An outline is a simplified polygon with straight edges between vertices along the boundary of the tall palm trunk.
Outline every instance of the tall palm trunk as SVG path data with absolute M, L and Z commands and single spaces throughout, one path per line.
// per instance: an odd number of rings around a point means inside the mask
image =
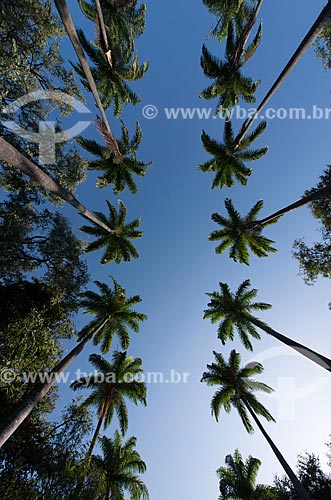
M 28 416 L 34 408 L 43 398 L 54 385 L 61 375 L 76 358 L 90 341 L 106 324 L 110 320 L 107 318 L 94 330 L 74 348 L 48 373 L 43 375 L 46 381 L 38 384 L 26 395 L 22 399 L 21 403 L 12 412 L 3 423 L 0 427 L 0 449 L 4 444 L 23 422 Z
M 295 350 L 304 356 L 317 364 L 323 368 L 330 372 L 331 370 L 331 360 L 328 358 L 320 354 L 297 342 L 289 338 L 274 330 L 264 323 L 256 318 L 254 318 L 247 314 L 247 319 L 254 325 L 261 329 L 278 340 Z
M 276 218 L 280 217 L 291 211 L 301 207 L 313 201 L 320 200 L 327 196 L 331 196 L 331 185 L 324 188 L 317 190 L 311 194 L 303 197 L 295 202 L 281 209 L 267 217 L 263 219 L 256 221 L 252 224 L 253 227 L 258 226 L 262 226 Z
M 269 444 L 285 471 L 291 481 L 300 500 L 312 500 L 308 494 L 294 472 L 285 459 L 262 425 L 257 416 L 253 410 L 247 402 L 243 398 L 243 402 L 257 425 Z
M 86 460 L 89 461 L 92 456 L 93 450 L 97 441 L 98 437 L 99 436 L 103 421 L 104 421 L 104 413 L 99 417 L 97 426 L 96 428 L 87 453 Z
M 54 0 L 56 6 L 70 40 L 79 60 L 98 108 L 99 108 L 102 118 L 112 143 L 112 147 L 115 155 L 120 156 L 119 148 L 116 140 L 112 132 L 103 106 L 98 92 L 97 87 L 89 66 L 87 59 L 85 55 L 74 24 L 70 14 L 66 0 Z
M 239 39 L 236 49 L 235 48 L 234 62 L 233 66 L 237 68 L 239 66 L 240 58 L 245 47 L 252 30 L 255 24 L 260 10 L 262 5 L 263 0 L 259 0 L 256 6 L 247 22 L 247 23 Z
M 13 146 L 4 139 L 0 137 L 0 157 L 9 164 L 17 168 L 39 184 L 45 189 L 58 196 L 78 210 L 83 215 L 88 219 L 104 229 L 111 233 L 113 232 L 110 228 L 101 221 L 91 212 L 74 197 L 72 193 L 64 188 L 34 163 L 21 153 Z
M 100 0 L 95 0 L 96 9 L 97 13 L 97 19 L 98 25 L 100 28 L 101 35 L 103 43 L 103 48 L 109 64 L 112 69 L 112 61 L 111 50 L 109 46 L 107 34 L 104 19 L 100 2 Z
M 300 44 L 297 49 L 284 68 L 270 89 L 257 108 L 252 117 L 245 121 L 240 130 L 235 140 L 236 145 L 239 146 L 246 134 L 261 111 L 269 101 L 301 58 L 324 28 L 327 25 L 331 22 L 331 0 L 328 0 L 328 2 Z

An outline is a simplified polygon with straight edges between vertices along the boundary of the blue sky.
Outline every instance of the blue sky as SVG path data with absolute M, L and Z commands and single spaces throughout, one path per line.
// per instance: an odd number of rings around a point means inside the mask
M 251 454 L 263 461 L 258 481 L 271 482 L 275 474 L 283 472 L 259 430 L 248 436 L 235 412 L 222 416 L 218 424 L 211 418 L 209 405 L 213 390 L 198 382 L 207 364 L 213 360 L 212 350 L 222 352 L 226 358 L 232 348 L 240 350 L 244 364 L 252 359 L 264 360 L 265 372 L 261 379 L 275 388 L 281 388 L 276 398 L 260 397 L 277 419 L 277 424 L 266 424 L 267 429 L 292 466 L 298 452 L 308 450 L 324 455 L 324 444 L 330 432 L 329 419 L 331 403 L 328 397 L 331 381 L 327 373 L 304 359 L 294 357 L 288 348 L 271 350 L 282 346 L 263 334 L 261 342 L 255 342 L 253 356 L 236 341 L 223 347 L 217 339 L 216 327 L 201 319 L 208 300 L 205 293 L 217 290 L 219 281 L 228 282 L 233 290 L 247 277 L 259 291 L 259 299 L 273 304 L 273 309 L 262 316 L 273 328 L 327 355 L 331 355 L 329 302 L 331 298 L 330 284 L 326 279 L 309 288 L 298 275 L 298 265 L 290 256 L 293 240 L 304 235 L 309 243 L 319 238 L 318 225 L 306 208 L 297 210 L 266 231 L 266 235 L 275 241 L 279 251 L 267 259 L 252 258 L 250 267 L 230 261 L 227 255 L 215 255 L 213 245 L 207 238 L 214 225 L 209 218 L 214 211 L 222 212 L 224 197 L 231 197 L 236 207 L 244 214 L 260 198 L 265 200 L 265 216 L 299 198 L 305 189 L 313 186 L 330 159 L 329 144 L 330 125 L 328 120 L 271 120 L 260 141 L 261 146 L 268 145 L 271 149 L 264 158 L 252 164 L 253 172 L 246 187 L 236 186 L 231 189 L 211 190 L 212 177 L 194 169 L 198 164 L 209 159 L 202 147 L 200 137 L 202 129 L 220 141 L 223 131 L 223 122 L 214 119 L 166 120 L 164 107 L 215 107 L 216 101 L 202 101 L 197 94 L 210 83 L 203 75 L 199 62 L 202 45 L 205 41 L 212 52 L 221 56 L 223 47 L 207 37 L 214 22 L 201 2 L 147 2 L 147 30 L 137 43 L 140 60 L 150 60 L 150 69 L 143 80 L 133 85 L 142 98 L 142 104 L 124 110 L 123 119 L 132 132 L 138 119 L 144 135 L 139 157 L 154 162 L 145 178 L 138 181 L 139 193 L 133 196 L 126 192 L 115 198 L 110 188 L 96 190 L 94 173 L 78 191 L 80 200 L 94 210 L 105 210 L 105 198 L 114 203 L 119 197 L 127 205 L 129 220 L 142 215 L 143 238 L 136 243 L 141 258 L 134 262 L 101 266 L 98 253 L 88 257 L 92 280 L 108 281 L 111 273 L 131 294 L 138 293 L 144 298 L 140 309 L 149 316 L 138 335 L 133 334 L 129 354 L 142 357 L 145 371 L 162 371 L 167 377 L 171 370 L 190 373 L 187 384 L 148 384 L 148 408 L 130 406 L 130 423 L 128 435 L 137 435 L 139 451 L 149 467 L 145 478 L 152 499 L 161 500 L 215 500 L 218 496 L 218 483 L 215 470 L 224 463 L 224 457 L 238 447 L 244 456 Z M 248 75 L 263 80 L 257 92 L 257 101 L 261 99 L 321 10 L 324 2 L 287 2 L 264 2 L 260 16 L 263 20 L 263 36 L 260 48 L 245 69 Z M 331 77 L 310 49 L 271 102 L 270 107 L 330 107 Z M 93 37 L 93 29 L 81 15 L 75 1 L 69 1 L 76 24 Z M 88 355 L 97 350 L 92 346 L 79 357 L 72 370 L 89 370 Z M 154 121 L 142 117 L 143 107 L 150 103 L 160 111 Z M 78 228 L 82 221 L 68 206 L 62 210 Z M 60 408 L 73 396 L 69 388 L 61 386 Z M 297 399 L 292 409 L 288 399 L 294 386 Z M 72 50 L 66 42 L 66 56 L 75 61 Z M 119 125 L 108 110 L 115 132 Z M 91 126 L 85 136 L 98 137 Z M 86 318 L 78 317 L 77 328 L 85 324 Z M 115 420 L 106 433 L 113 433 L 117 424 Z M 94 104 L 88 95 L 88 104 L 91 110 Z

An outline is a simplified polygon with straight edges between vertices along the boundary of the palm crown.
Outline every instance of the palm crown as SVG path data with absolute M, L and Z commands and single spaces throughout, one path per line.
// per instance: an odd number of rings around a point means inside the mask
M 265 155 L 268 150 L 268 147 L 257 149 L 248 149 L 249 146 L 262 134 L 266 127 L 266 122 L 261 122 L 251 134 L 246 136 L 238 147 L 234 135 L 231 120 L 225 120 L 223 139 L 224 143 L 218 143 L 216 140 L 212 139 L 203 131 L 202 136 L 202 141 L 204 148 L 214 158 L 196 167 L 204 172 L 215 172 L 216 174 L 212 184 L 212 188 L 218 187 L 223 188 L 224 186 L 231 187 L 234 183 L 233 177 L 242 185 L 246 185 L 247 179 L 251 174 L 252 170 L 245 165 L 245 162 L 253 161 L 258 159 Z
M 137 441 L 135 437 L 131 437 L 124 442 L 119 432 L 116 430 L 112 438 L 102 437 L 100 441 L 103 457 L 99 456 L 92 456 L 92 462 L 101 473 L 104 479 L 105 499 L 110 499 L 125 500 L 125 492 L 128 492 L 131 500 L 148 500 L 149 497 L 147 488 L 141 479 L 138 475 L 146 472 L 146 464 L 135 449 Z
M 245 0 L 225 0 L 221 2 L 218 0 L 203 0 L 203 4 L 207 7 L 211 14 L 215 15 L 219 18 L 217 23 L 215 27 L 212 32 L 213 36 L 218 39 L 221 40 L 227 36 L 228 25 L 232 21 L 236 19 L 244 19 L 248 17 L 248 11 L 247 6 Z
M 255 327 L 250 320 L 252 319 L 257 320 L 252 314 L 253 311 L 262 311 L 270 309 L 272 305 L 261 302 L 253 302 L 257 294 L 257 290 L 250 287 L 250 280 L 245 280 L 240 285 L 234 295 L 231 291 L 228 284 L 220 282 L 220 292 L 206 293 L 210 298 L 208 305 L 208 309 L 204 311 L 204 319 L 209 318 L 213 324 L 217 322 L 221 321 L 218 327 L 218 337 L 224 345 L 228 339 L 233 340 L 235 331 L 237 331 L 242 342 L 245 348 L 252 351 L 253 347 L 249 337 L 251 336 L 256 339 L 260 339 L 260 336 Z M 262 321 L 258 320 L 261 325 L 263 325 Z
M 122 349 L 127 349 L 130 342 L 129 328 L 138 334 L 139 330 L 139 323 L 147 319 L 146 315 L 134 310 L 132 307 L 141 302 L 141 298 L 137 295 L 127 298 L 125 289 L 121 287 L 116 280 L 112 278 L 114 288 L 110 288 L 107 284 L 96 281 L 94 282 L 101 293 L 90 290 L 80 294 L 81 299 L 80 304 L 86 314 L 92 314 L 96 317 L 85 326 L 79 335 L 79 341 L 104 322 L 103 328 L 97 331 L 93 338 L 94 344 L 99 344 L 101 341 L 101 352 L 104 353 L 108 352 L 112 344 L 114 335 L 118 335 Z
M 205 75 L 210 78 L 216 81 L 200 93 L 200 97 L 207 99 L 212 99 L 216 97 L 220 97 L 218 103 L 216 112 L 225 115 L 227 111 L 238 103 L 240 98 L 249 103 L 254 103 L 256 99 L 254 95 L 258 86 L 261 81 L 254 81 L 252 78 L 244 77 L 241 71 L 242 66 L 250 59 L 255 52 L 261 40 L 262 28 L 261 23 L 255 38 L 245 51 L 243 47 L 239 47 L 243 36 L 247 29 L 247 26 L 240 24 L 237 28 L 237 33 L 234 32 L 234 27 L 232 22 L 229 23 L 224 62 L 212 56 L 204 44 L 202 50 L 201 65 Z
M 243 500 L 252 500 L 255 490 L 255 485 L 258 472 L 262 462 L 258 459 L 251 456 L 244 462 L 237 448 L 232 456 L 231 454 L 226 456 L 225 461 L 226 466 L 218 468 L 217 473 L 220 480 L 219 487 L 221 495 L 220 495 L 219 500 L 228 500 L 237 498 Z
M 221 240 L 221 243 L 215 248 L 216 253 L 220 254 L 230 247 L 229 255 L 234 261 L 238 261 L 247 265 L 249 264 L 249 254 L 248 247 L 257 257 L 267 257 L 269 252 L 276 252 L 275 248 L 270 246 L 275 242 L 261 235 L 263 228 L 268 225 L 276 223 L 279 220 L 276 218 L 263 225 L 256 224 L 258 214 L 263 206 L 263 201 L 259 200 L 251 209 L 245 217 L 241 217 L 239 213 L 234 207 L 230 199 L 225 199 L 224 204 L 230 218 L 226 218 L 217 213 L 212 214 L 212 220 L 216 223 L 220 225 L 223 229 L 213 231 L 209 236 L 209 241 L 216 241 Z
M 137 6 L 138 0 L 121 1 L 115 0 L 101 0 L 101 4 L 105 23 L 109 28 L 109 33 L 113 39 L 125 43 L 126 40 L 132 39 L 143 34 L 146 24 L 145 20 L 146 10 L 146 4 L 141 4 L 138 8 Z M 77 0 L 85 16 L 92 21 L 96 20 L 97 14 L 95 5 L 85 1 L 86 0 Z
M 140 358 L 127 357 L 127 352 L 120 352 L 114 351 L 111 363 L 100 355 L 93 354 L 88 358 L 98 373 L 89 377 L 83 377 L 73 382 L 70 386 L 75 390 L 85 388 L 90 389 L 92 392 L 83 403 L 84 407 L 96 406 L 98 416 L 104 423 L 104 428 L 107 428 L 116 412 L 122 434 L 126 432 L 128 425 L 128 413 L 125 399 L 127 398 L 136 404 L 141 403 L 146 406 L 146 385 L 138 380 L 143 371 L 141 367 L 142 362 Z
M 270 393 L 274 390 L 267 385 L 251 378 L 252 376 L 263 373 L 263 367 L 260 363 L 254 362 L 248 364 L 242 368 L 240 366 L 241 358 L 239 353 L 232 349 L 227 363 L 222 355 L 214 351 L 215 362 L 207 365 L 207 371 L 203 373 L 201 381 L 206 382 L 208 386 L 219 386 L 218 390 L 214 394 L 211 401 L 211 406 L 212 414 L 218 422 L 220 413 L 222 406 L 228 414 L 233 406 L 237 410 L 245 427 L 248 432 L 253 433 L 253 428 L 246 410 L 248 405 L 255 413 L 264 417 L 269 421 L 274 421 L 274 419 L 267 409 L 259 402 L 254 394 L 254 391 L 261 391 L 266 393 Z
M 127 224 L 125 222 L 127 210 L 122 201 L 118 199 L 119 208 L 119 212 L 116 211 L 116 207 L 111 204 L 107 201 L 109 212 L 108 219 L 102 212 L 95 212 L 98 218 L 111 229 L 111 232 L 96 225 L 90 226 L 82 226 L 80 229 L 86 233 L 97 237 L 96 241 L 86 244 L 85 251 L 89 252 L 106 247 L 100 263 L 105 264 L 114 260 L 116 263 L 120 263 L 122 260 L 129 261 L 133 258 L 138 258 L 139 254 L 130 240 L 140 238 L 143 233 L 138 230 L 141 221 L 141 217 Z
M 125 81 L 134 81 L 142 78 L 148 68 L 148 63 L 146 62 L 139 66 L 138 55 L 134 55 L 134 45 L 132 40 L 126 40 L 128 42 L 124 48 L 119 41 L 112 40 L 108 28 L 107 33 L 112 56 L 112 65 L 110 66 L 107 58 L 100 46 L 99 42 L 89 42 L 86 38 L 82 29 L 78 32 L 80 40 L 85 52 L 94 65 L 91 71 L 98 88 L 103 106 L 107 109 L 110 105 L 114 105 L 114 112 L 116 116 L 120 115 L 122 109 L 122 105 L 129 103 L 136 104 L 140 102 L 140 98 L 131 90 Z M 79 75 L 85 88 L 89 89 L 84 73 L 80 65 L 72 64 Z
M 136 131 L 131 141 L 125 124 L 121 120 L 122 128 L 122 137 L 117 142 L 120 151 L 120 155 L 115 155 L 113 149 L 113 142 L 103 124 L 99 120 L 98 127 L 106 142 L 106 146 L 99 145 L 96 141 L 87 139 L 80 137 L 76 139 L 81 146 L 89 152 L 98 157 L 98 159 L 89 162 L 88 167 L 91 170 L 104 171 L 103 175 L 99 176 L 97 182 L 97 187 L 101 188 L 112 184 L 114 193 L 117 194 L 123 191 L 127 185 L 131 193 L 137 193 L 137 188 L 132 175 L 144 176 L 147 172 L 147 168 L 151 163 L 145 163 L 138 160 L 136 155 L 136 151 L 141 143 L 142 133 L 139 123 L 136 123 Z

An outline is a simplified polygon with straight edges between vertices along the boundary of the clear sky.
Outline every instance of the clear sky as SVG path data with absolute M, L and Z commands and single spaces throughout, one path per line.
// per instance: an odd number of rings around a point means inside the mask
M 310 243 L 319 238 L 318 225 L 305 208 L 292 213 L 266 231 L 266 235 L 275 241 L 279 252 L 266 259 L 251 258 L 250 267 L 230 261 L 227 255 L 215 255 L 213 245 L 207 238 L 214 225 L 210 219 L 211 213 L 223 211 L 224 197 L 231 197 L 236 207 L 244 214 L 260 197 L 265 200 L 264 215 L 268 214 L 298 199 L 306 188 L 312 187 L 330 159 L 330 124 L 328 120 L 272 120 L 260 141 L 261 146 L 268 145 L 271 149 L 264 158 L 252 164 L 253 172 L 246 187 L 236 186 L 231 189 L 211 190 L 212 177 L 194 169 L 198 164 L 209 159 L 202 147 L 200 137 L 203 128 L 214 138 L 221 138 L 224 123 L 214 119 L 170 120 L 165 118 L 164 107 L 215 107 L 216 101 L 203 101 L 198 98 L 199 92 L 210 83 L 203 75 L 199 62 L 202 44 L 206 42 L 213 53 L 221 56 L 223 47 L 207 37 L 214 21 L 200 1 L 170 0 L 166 2 L 147 2 L 147 30 L 137 44 L 141 60 L 149 59 L 150 69 L 142 81 L 133 85 L 142 98 L 140 105 L 126 109 L 122 117 L 132 132 L 135 121 L 139 119 L 144 135 L 139 157 L 154 162 L 145 178 L 138 181 L 139 191 L 135 197 L 124 191 L 119 197 L 127 204 L 129 220 L 142 215 L 144 236 L 137 244 L 141 258 L 135 262 L 100 266 L 98 253 L 88 257 L 91 278 L 107 282 L 111 273 L 131 294 L 138 293 L 143 299 L 141 310 L 150 316 L 138 335 L 133 335 L 129 354 L 142 357 L 145 371 L 161 371 L 167 377 L 171 370 L 190 373 L 187 384 L 148 384 L 148 408 L 130 406 L 130 423 L 128 435 L 137 435 L 139 451 L 149 467 L 145 478 L 152 500 L 217 500 L 218 482 L 215 471 L 224 461 L 224 457 L 238 447 L 245 458 L 249 453 L 263 461 L 258 481 L 271 482 L 275 473 L 283 472 L 268 445 L 257 429 L 253 436 L 246 433 L 237 414 L 224 415 L 217 424 L 210 414 L 210 400 L 214 391 L 199 381 L 207 363 L 213 360 L 212 350 L 222 352 L 227 358 L 232 347 L 240 350 L 244 364 L 252 359 L 262 360 L 266 371 L 260 379 L 279 389 L 276 397 L 260 397 L 277 419 L 277 424 L 266 424 L 267 429 L 292 466 L 298 453 L 307 450 L 324 455 L 324 443 L 331 432 L 330 421 L 331 407 L 330 392 L 331 380 L 327 373 L 307 360 L 293 356 L 289 348 L 278 349 L 281 345 L 268 336 L 256 343 L 253 357 L 236 341 L 223 347 L 217 339 L 216 327 L 201 318 L 208 302 L 205 293 L 217 290 L 219 281 L 226 281 L 234 289 L 247 277 L 259 291 L 259 299 L 273 304 L 273 309 L 260 316 L 274 328 L 326 355 L 331 355 L 329 302 L 331 298 L 329 281 L 321 280 L 313 287 L 308 287 L 298 275 L 298 266 L 291 256 L 293 239 L 304 236 Z M 245 70 L 248 75 L 263 80 L 256 95 L 259 101 L 263 96 L 321 10 L 323 2 L 279 2 L 264 2 L 260 16 L 263 20 L 263 36 L 260 48 Z M 270 103 L 270 107 L 330 107 L 331 77 L 310 49 Z M 105 210 L 105 199 L 117 202 L 110 187 L 100 191 L 94 187 L 95 175 L 90 173 L 87 183 L 79 188 L 79 198 L 93 210 Z M 93 29 L 81 15 L 75 1 L 69 1 L 75 22 L 93 37 Z M 145 119 L 141 112 L 147 104 L 154 104 L 160 110 L 156 119 Z M 97 349 L 92 346 L 76 362 L 73 369 L 88 370 L 87 357 Z M 63 212 L 78 226 L 83 222 L 69 206 Z M 72 397 L 72 391 L 62 385 L 60 407 Z M 91 126 L 85 136 L 98 137 Z M 83 326 L 87 318 L 78 317 L 77 327 Z M 106 433 L 113 433 L 117 423 L 115 419 Z M 68 57 L 75 60 L 71 48 L 66 44 Z M 93 101 L 88 96 L 88 104 L 92 110 Z M 112 118 L 116 132 L 119 124 Z

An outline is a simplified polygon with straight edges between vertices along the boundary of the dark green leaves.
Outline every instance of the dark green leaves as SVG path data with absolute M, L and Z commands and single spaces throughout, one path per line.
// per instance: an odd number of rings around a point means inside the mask
M 110 232 L 96 225 L 90 226 L 82 226 L 80 229 L 86 233 L 97 237 L 94 241 L 86 245 L 85 251 L 88 252 L 105 248 L 101 261 L 102 265 L 114 261 L 119 264 L 122 260 L 129 261 L 133 258 L 138 258 L 139 256 L 137 251 L 130 240 L 140 238 L 143 233 L 138 230 L 141 221 L 141 217 L 131 222 L 126 224 L 126 208 L 121 200 L 118 200 L 119 209 L 118 213 L 115 207 L 107 201 L 109 212 L 109 218 L 100 212 L 95 212 L 96 216 L 112 230 Z
M 239 353 L 232 349 L 227 363 L 220 353 L 213 352 L 215 359 L 213 363 L 207 365 L 207 371 L 203 373 L 201 381 L 207 383 L 208 386 L 218 386 L 217 390 L 213 396 L 211 402 L 211 407 L 212 413 L 218 422 L 221 409 L 223 408 L 229 413 L 233 406 L 238 412 L 245 427 L 248 432 L 252 433 L 253 429 L 248 415 L 246 403 L 255 411 L 255 413 L 264 417 L 269 421 L 274 421 L 273 417 L 265 407 L 259 402 L 254 394 L 251 383 L 254 383 L 254 391 L 261 391 L 266 393 L 270 393 L 274 390 L 265 384 L 251 379 L 252 376 L 263 372 L 263 366 L 258 362 L 250 363 L 242 368 L 240 367 L 241 357 Z
M 224 186 L 231 187 L 234 185 L 234 179 L 238 181 L 241 185 L 246 185 L 247 179 L 251 174 L 252 170 L 245 165 L 244 163 L 256 160 L 265 155 L 268 150 L 267 147 L 256 149 L 248 149 L 251 144 L 262 134 L 266 127 L 266 122 L 261 122 L 251 134 L 246 136 L 238 146 L 234 135 L 231 120 L 225 121 L 223 137 L 223 143 L 218 143 L 216 140 L 212 139 L 203 130 L 202 137 L 203 148 L 214 158 L 196 167 L 204 172 L 213 172 L 215 175 L 212 185 L 213 189 L 217 187 L 222 189 Z
M 138 121 L 136 124 L 136 129 L 134 135 L 131 140 L 127 129 L 123 121 L 121 121 L 122 127 L 122 138 L 117 142 L 121 155 L 119 156 L 114 154 L 111 141 L 109 141 L 108 134 L 100 122 L 98 127 L 106 142 L 106 146 L 99 145 L 96 141 L 85 139 L 81 137 L 76 139 L 79 144 L 85 149 L 97 157 L 97 159 L 89 162 L 88 167 L 91 170 L 103 171 L 103 174 L 98 177 L 97 183 L 97 187 L 102 188 L 112 183 L 114 194 L 120 194 L 127 186 L 131 193 L 137 193 L 137 187 L 132 176 L 144 176 L 147 172 L 147 167 L 151 165 L 151 162 L 145 163 L 138 160 L 136 153 L 142 139 L 142 132 Z
M 245 279 L 237 289 L 236 293 L 232 293 L 227 283 L 220 282 L 220 292 L 206 293 L 211 298 L 207 308 L 204 312 L 204 319 L 210 319 L 213 324 L 220 321 L 218 328 L 218 337 L 224 346 L 228 339 L 233 341 L 235 332 L 237 332 L 241 341 L 245 348 L 252 351 L 253 347 L 250 338 L 261 339 L 255 327 L 250 320 L 255 318 L 252 313 L 255 311 L 263 311 L 271 308 L 271 305 L 263 302 L 253 302 L 257 294 L 257 290 L 250 287 L 250 281 Z
M 95 345 L 101 343 L 101 351 L 103 354 L 109 351 L 113 340 L 114 335 L 118 335 L 122 349 L 127 349 L 130 342 L 130 336 L 129 329 L 137 333 L 139 332 L 139 323 L 147 319 L 145 314 L 135 311 L 132 307 L 141 302 L 141 298 L 137 295 L 127 298 L 125 289 L 112 277 L 113 285 L 112 289 L 105 283 L 94 281 L 100 293 L 95 292 L 90 290 L 80 294 L 80 306 L 85 309 L 83 313 L 92 314 L 96 317 L 90 323 L 83 328 L 79 335 L 79 341 L 90 333 L 97 330 L 93 337 L 93 341 Z M 103 328 L 99 328 L 103 323 Z
M 222 253 L 228 248 L 230 248 L 229 253 L 230 258 L 241 263 L 249 264 L 249 248 L 257 257 L 267 257 L 269 252 L 276 252 L 275 248 L 271 246 L 274 242 L 261 235 L 264 226 L 258 223 L 257 218 L 259 212 L 263 206 L 263 201 L 259 200 L 251 209 L 245 217 L 241 217 L 239 213 L 234 207 L 230 199 L 225 199 L 224 203 L 229 217 L 226 218 L 217 213 L 212 214 L 212 220 L 216 223 L 220 225 L 223 229 L 213 231 L 209 236 L 210 241 L 222 241 L 215 249 L 216 253 Z M 275 223 L 279 219 L 273 219 L 264 225 L 268 225 Z

